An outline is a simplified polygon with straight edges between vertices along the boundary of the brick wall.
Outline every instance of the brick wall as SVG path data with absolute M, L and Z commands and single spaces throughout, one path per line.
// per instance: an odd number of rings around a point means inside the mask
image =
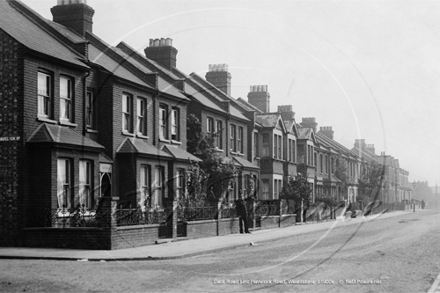
M 20 209 L 23 202 L 20 192 L 22 185 L 20 181 L 24 181 L 24 177 L 21 173 L 24 168 L 23 163 L 24 159 L 23 134 L 20 123 L 23 118 L 20 112 L 22 108 L 22 93 L 20 89 L 22 82 L 22 71 L 20 67 L 22 65 L 21 46 L 0 29 L 0 50 L 1 54 L 0 61 L 0 79 L 2 83 L 0 90 L 0 137 L 8 139 L 0 141 L 0 245 L 12 245 L 18 241 L 20 227 L 23 225 L 21 221 L 23 213 Z M 9 138 L 11 137 L 15 138 L 20 137 L 20 139 L 12 141 Z
M 61 228 L 27 228 L 24 230 L 25 238 L 24 246 L 31 247 L 44 247 L 58 248 L 81 249 L 109 250 L 112 248 L 110 238 L 111 240 L 111 233 L 107 229 L 97 228 L 69 228 L 65 229 Z

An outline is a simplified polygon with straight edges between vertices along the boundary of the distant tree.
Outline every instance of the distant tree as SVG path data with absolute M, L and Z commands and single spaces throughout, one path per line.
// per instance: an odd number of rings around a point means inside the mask
M 375 161 L 371 161 L 363 165 L 361 171 L 360 177 L 358 181 L 358 185 L 360 196 L 365 201 L 370 201 L 378 199 L 378 195 L 384 179 L 384 174 L 385 170 L 383 165 Z
M 347 190 L 348 184 L 348 176 L 347 171 L 346 162 L 344 159 L 338 158 L 335 162 L 335 171 L 334 173 L 338 180 L 339 179 L 341 182 L 341 191 L 343 192 Z
M 301 203 L 302 200 L 306 206 L 312 201 L 312 188 L 307 180 L 307 176 L 300 173 L 294 177 L 289 176 L 287 180 L 284 182 L 283 187 L 280 194 L 280 199 L 292 199 L 296 203 Z

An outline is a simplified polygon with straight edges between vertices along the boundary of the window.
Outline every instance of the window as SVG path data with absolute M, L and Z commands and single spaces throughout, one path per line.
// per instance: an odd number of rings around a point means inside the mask
M 274 188 L 273 199 L 277 199 L 279 198 L 279 194 L 281 191 L 281 189 L 282 181 L 278 179 L 274 179 Z
M 147 136 L 147 125 L 146 127 L 147 118 L 146 113 L 147 115 L 146 108 L 147 110 L 146 100 L 143 98 L 138 98 L 137 101 L 137 133 L 141 135 Z
M 260 156 L 259 151 L 259 135 L 258 133 L 254 133 L 253 150 L 253 157 L 258 157 Z
M 216 140 L 216 145 L 219 149 L 223 149 L 223 143 L 222 138 L 223 127 L 222 122 L 221 120 L 217 120 L 216 123 L 216 135 L 215 142 Z
M 238 151 L 237 150 L 236 141 L 236 127 L 235 125 L 231 125 L 230 128 L 230 150 L 234 152 Z
M 263 142 L 262 157 L 266 157 L 270 155 L 269 152 L 269 134 L 263 134 L 263 139 L 262 137 Z
M 164 168 L 161 166 L 157 166 L 154 171 L 154 181 L 153 186 L 154 184 L 154 190 L 153 194 L 152 203 L 151 203 L 153 207 L 158 206 L 162 206 L 162 199 L 164 195 Z
M 60 76 L 60 120 L 68 121 L 72 122 L 72 115 L 73 95 L 73 82 L 71 78 L 64 76 Z
M 139 179 L 140 185 L 140 204 L 141 208 L 145 206 L 146 207 L 150 207 L 151 205 L 150 189 L 151 175 L 151 169 L 149 165 L 141 165 L 140 170 L 140 181 Z
M 288 143 L 289 148 L 288 153 L 289 151 L 289 156 L 288 160 L 291 162 L 295 162 L 296 160 L 295 155 L 296 157 L 295 150 L 295 140 L 291 139 L 289 139 L 289 145 Z
M 185 174 L 183 169 L 178 169 L 175 174 L 176 188 L 176 195 L 175 199 L 183 198 L 185 195 Z
M 85 207 L 85 208 L 89 209 L 93 208 L 94 202 L 93 203 L 92 186 L 92 161 L 80 160 L 79 163 L 79 199 L 81 207 Z
M 69 159 L 58 159 L 57 164 L 57 201 L 59 209 L 65 208 L 69 209 L 72 208 L 71 187 L 71 163 Z
M 313 165 L 317 167 L 317 162 L 318 164 L 317 159 L 317 153 L 314 153 L 314 159 L 313 163 L 314 161 Z
M 274 153 L 273 157 L 278 159 L 282 159 L 282 137 L 279 135 L 274 134 Z
M 209 134 L 213 134 L 214 132 L 214 122 L 213 118 L 209 117 L 207 119 L 207 133 Z
M 269 180 L 267 179 L 263 179 L 262 182 L 262 199 L 264 200 L 268 200 L 269 198 Z
M 320 154 L 320 172 L 323 173 L 324 171 L 324 165 L 323 156 L 324 155 Z
M 178 108 L 174 108 L 171 112 L 171 139 L 175 141 L 179 141 L 180 140 L 179 129 L 179 110 Z
M 90 129 L 94 129 L 96 127 L 95 122 L 96 121 L 95 116 L 95 104 L 93 92 L 89 91 L 87 91 L 86 100 L 86 127 Z
M 243 127 L 238 127 L 237 145 L 237 148 L 238 152 L 243 154 L 244 153 L 243 148 Z
M 161 139 L 168 139 L 168 126 L 167 111 L 168 109 L 166 105 L 160 105 L 159 112 L 159 135 Z
M 133 129 L 132 128 L 132 114 L 133 116 L 132 96 L 127 94 L 123 94 L 122 99 L 122 126 L 123 132 L 125 132 L 132 133 Z
M 51 75 L 42 72 L 38 72 L 38 116 L 46 118 L 51 118 L 52 98 L 52 89 L 51 91 L 52 83 L 52 79 Z

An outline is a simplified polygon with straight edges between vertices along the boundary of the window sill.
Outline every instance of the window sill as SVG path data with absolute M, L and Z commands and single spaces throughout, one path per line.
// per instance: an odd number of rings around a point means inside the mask
M 144 135 L 140 133 L 139 133 L 135 136 L 142 139 L 149 139 L 149 137 Z
M 174 145 L 181 145 L 182 143 L 183 142 L 172 140 L 171 139 L 171 143 Z
M 222 149 L 220 149 L 216 147 L 214 150 L 217 152 L 222 153 L 225 151 Z
M 37 117 L 37 121 L 44 122 L 52 124 L 57 124 L 57 121 L 49 119 L 50 118 L 42 117 Z
M 136 136 L 132 133 L 124 131 L 122 131 L 122 135 L 133 137 L 134 137 Z
M 231 151 L 230 153 L 233 155 L 239 156 L 243 157 L 244 155 L 244 154 L 239 152 L 235 152 Z
M 168 139 L 160 138 L 159 139 L 160 142 L 168 143 L 172 142 Z
M 98 133 L 98 131 L 94 129 L 91 129 L 87 128 L 86 131 L 88 133 L 96 133 L 94 134 Z
M 72 123 L 68 121 L 59 120 L 61 121 L 59 122 L 61 126 L 62 125 L 72 127 L 77 127 L 78 125 L 79 124 Z

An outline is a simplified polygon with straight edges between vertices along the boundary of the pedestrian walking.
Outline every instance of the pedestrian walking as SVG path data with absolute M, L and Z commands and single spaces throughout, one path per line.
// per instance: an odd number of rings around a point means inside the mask
M 248 230 L 247 215 L 246 208 L 243 201 L 242 191 L 240 189 L 239 193 L 239 197 L 237 201 L 236 202 L 236 211 L 239 217 L 239 226 L 240 232 L 241 234 L 245 233 L 250 234 L 250 231 Z M 243 230 L 243 224 L 244 226 L 244 233 Z

